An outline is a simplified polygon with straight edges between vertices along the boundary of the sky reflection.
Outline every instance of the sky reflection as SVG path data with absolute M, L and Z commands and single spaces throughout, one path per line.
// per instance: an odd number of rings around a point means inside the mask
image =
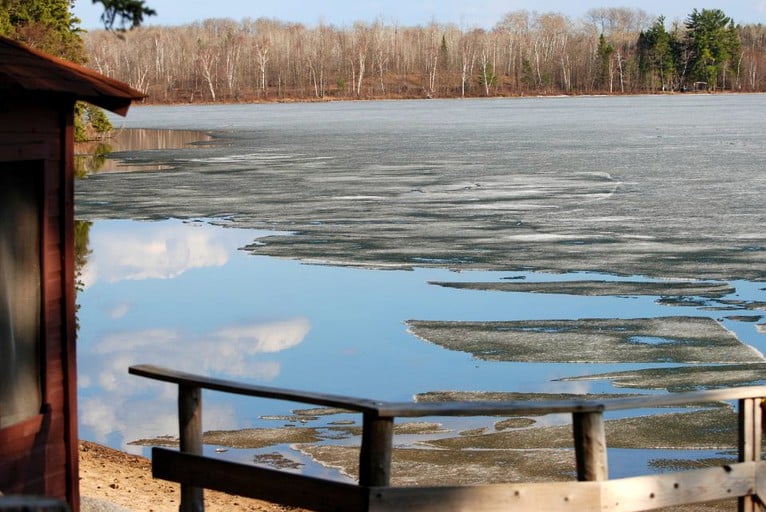
M 178 322 L 164 312 L 174 311 L 190 318 L 205 314 L 205 290 L 198 286 L 182 287 L 175 292 L 185 296 L 191 289 L 199 296 L 157 301 L 148 311 L 144 306 L 152 301 L 122 290 L 140 290 L 170 280 L 181 283 L 180 277 L 190 272 L 223 267 L 241 246 L 257 237 L 259 233 L 226 229 L 201 223 L 186 223 L 172 220 L 154 223 L 140 223 L 121 221 L 96 222 L 90 233 L 91 256 L 82 271 L 83 291 L 80 295 L 82 329 L 79 338 L 81 413 L 81 427 L 88 437 L 126 449 L 125 443 L 141 437 L 166 435 L 176 433 L 175 388 L 128 376 L 127 368 L 134 364 L 150 362 L 191 372 L 225 375 L 234 378 L 262 381 L 274 380 L 281 372 L 281 362 L 268 356 L 294 347 L 302 343 L 311 329 L 309 319 L 302 317 L 266 319 L 244 314 L 216 322 L 210 315 L 206 328 L 187 328 L 190 322 Z M 205 428 L 232 428 L 237 423 L 231 406 L 214 403 L 207 407 Z
M 126 443 L 142 438 L 176 434 L 176 387 L 128 375 L 128 366 L 144 363 L 234 380 L 386 400 L 408 400 L 418 393 L 443 390 L 566 392 L 618 392 L 606 381 L 564 382 L 556 379 L 658 366 L 641 364 L 516 363 L 478 360 L 463 352 L 453 352 L 417 338 L 407 331 L 406 320 L 455 320 L 472 321 L 601 318 L 644 318 L 662 316 L 722 316 L 709 308 L 657 304 L 657 297 L 600 297 L 461 290 L 429 285 L 429 281 L 499 281 L 511 278 L 542 280 L 590 279 L 589 274 L 557 275 L 427 269 L 385 271 L 301 264 L 295 261 L 254 255 L 238 249 L 269 233 L 175 220 L 146 222 L 115 220 L 94 222 L 90 234 L 91 253 L 83 272 L 85 288 L 77 297 L 80 305 L 78 349 L 81 437 L 123 449 L 142 451 Z M 254 406 L 252 398 L 215 396 L 205 400 L 204 429 L 232 429 L 259 425 L 263 414 L 286 414 L 297 405 L 269 402 Z M 737 323 L 739 339 L 754 345 L 764 341 L 752 322 Z M 738 286 L 737 298 L 751 301 L 764 295 L 762 288 Z
M 171 279 L 193 268 L 220 267 L 228 261 L 230 253 L 242 243 L 242 234 L 234 230 L 211 230 L 203 224 L 183 224 L 179 222 L 161 223 L 149 223 L 141 230 L 134 229 L 131 221 L 112 221 L 107 231 L 97 228 L 98 232 L 91 238 L 90 247 L 95 255 L 84 268 L 81 280 L 86 288 L 101 280 L 112 283 L 124 280 Z

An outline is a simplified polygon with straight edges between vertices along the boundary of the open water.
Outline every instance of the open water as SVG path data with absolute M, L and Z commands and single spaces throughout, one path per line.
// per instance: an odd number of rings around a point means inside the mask
M 80 437 L 135 451 L 130 441 L 177 433 L 174 388 L 127 375 L 128 365 L 146 363 L 248 382 L 381 399 L 408 400 L 421 392 L 458 390 L 570 393 L 661 392 L 656 389 L 617 388 L 610 379 L 559 380 L 610 372 L 684 366 L 686 362 L 555 363 L 484 359 L 417 338 L 405 321 L 509 321 L 709 317 L 757 352 L 766 352 L 763 318 L 766 301 L 766 212 L 762 204 L 766 187 L 766 97 L 759 94 L 608 98 L 553 98 L 264 105 L 134 107 L 126 119 L 115 121 L 129 128 L 200 130 L 213 136 L 210 140 L 177 148 L 133 149 L 112 154 L 118 163 L 107 173 L 95 173 L 77 183 L 77 217 L 91 222 L 88 260 L 82 271 L 83 290 L 79 294 Z M 470 283 L 588 281 L 662 282 L 668 279 L 700 279 L 733 287 L 725 296 L 662 297 L 625 294 L 597 296 L 469 290 L 435 286 L 431 282 Z M 263 417 L 289 414 L 294 404 L 252 402 L 210 394 L 205 403 L 206 430 L 283 425 Z

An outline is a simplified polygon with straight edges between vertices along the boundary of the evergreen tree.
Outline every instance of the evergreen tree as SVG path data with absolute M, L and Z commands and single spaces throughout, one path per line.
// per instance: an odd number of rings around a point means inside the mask
M 440 50 L 440 55 L 439 57 L 442 69 L 447 69 L 449 66 L 449 52 L 445 34 L 442 35 Z
M 525 87 L 530 88 L 535 88 L 535 78 L 533 69 L 531 61 L 527 58 L 523 58 L 522 63 L 522 73 L 521 82 Z
M 128 28 L 136 28 L 142 24 L 145 16 L 151 16 L 157 14 L 154 10 L 146 6 L 144 0 L 91 0 L 94 4 L 99 3 L 103 5 L 104 11 L 101 18 L 106 29 L 112 29 L 119 19 L 119 31 Z M 39 0 L 0 0 L 0 34 L 7 35 L 7 29 L 16 25 L 13 21 L 9 21 L 7 15 L 14 11 L 25 12 L 33 12 L 41 9 L 45 10 L 52 6 L 52 14 L 63 19 L 60 5 L 66 5 L 66 16 L 76 24 L 80 21 L 70 15 L 71 8 L 74 4 L 74 0 L 52 1 L 48 2 Z
M 611 93 L 611 71 L 612 73 L 611 60 L 612 56 L 615 50 L 613 46 L 607 43 L 606 39 L 603 33 L 599 36 L 599 43 L 597 51 L 599 62 L 599 69 L 600 73 L 599 80 L 599 86 L 603 89 L 609 87 Z
M 119 30 L 124 30 L 126 27 L 131 29 L 140 26 L 143 22 L 145 16 L 151 16 L 157 14 L 154 10 L 146 6 L 144 0 L 92 0 L 93 3 L 101 3 L 104 7 L 104 12 L 101 18 L 106 28 L 113 28 L 115 22 L 119 19 L 120 23 Z
M 8 0 L 0 6 L 0 35 L 22 42 L 32 47 L 77 63 L 84 63 L 86 59 L 84 45 L 80 35 L 79 20 L 71 15 L 70 10 L 75 0 Z
M 676 42 L 674 37 L 665 30 L 665 19 L 661 15 L 648 31 L 640 33 L 637 46 L 639 63 L 639 70 L 644 81 L 651 90 L 656 90 L 658 81 L 661 91 L 674 90 L 672 83 L 676 68 L 674 57 L 673 47 Z
M 695 9 L 689 16 L 686 23 L 687 33 L 686 44 L 689 51 L 690 61 L 690 77 L 692 81 L 707 83 L 707 88 L 715 90 L 720 85 L 725 88 L 725 80 L 726 72 L 732 62 L 737 56 L 740 49 L 739 34 L 734 22 L 719 9 L 705 10 L 699 11 Z
M 491 63 L 487 61 L 481 64 L 478 80 L 479 85 L 483 87 L 487 96 L 489 95 L 489 88 L 497 85 L 498 79 L 497 75 L 494 73 L 494 69 Z

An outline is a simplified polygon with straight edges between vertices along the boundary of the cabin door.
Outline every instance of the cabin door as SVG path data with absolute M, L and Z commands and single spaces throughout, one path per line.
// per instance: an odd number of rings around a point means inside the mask
M 42 405 L 41 364 L 41 206 L 43 161 L 0 163 L 0 430 L 40 414 Z

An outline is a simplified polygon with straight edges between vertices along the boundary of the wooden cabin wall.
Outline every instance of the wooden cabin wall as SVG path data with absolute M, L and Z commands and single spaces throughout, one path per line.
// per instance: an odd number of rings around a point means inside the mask
M 58 102 L 54 108 L 40 101 L 9 101 L 7 95 L 0 104 L 0 172 L 12 172 L 19 169 L 39 168 L 42 175 L 41 257 L 42 291 L 41 316 L 41 354 L 42 406 L 39 414 L 0 430 L 0 491 L 6 493 L 41 494 L 67 500 L 75 511 L 79 510 L 76 381 L 73 236 L 73 135 L 72 122 L 73 102 Z

